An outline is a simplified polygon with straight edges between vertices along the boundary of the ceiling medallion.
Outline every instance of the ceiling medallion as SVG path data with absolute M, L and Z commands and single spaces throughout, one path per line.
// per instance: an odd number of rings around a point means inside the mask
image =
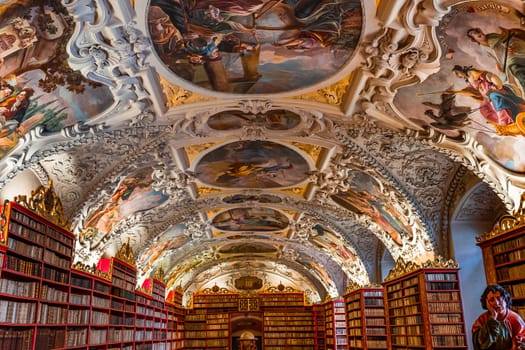
M 285 92 L 317 86 L 345 69 L 352 58 L 360 40 L 363 22 L 363 13 L 360 0 L 345 0 L 327 3 L 323 2 L 301 7 L 290 2 L 274 2 L 246 1 L 237 3 L 218 1 L 187 1 L 171 2 L 160 0 L 151 0 L 146 10 L 149 33 L 157 56 L 165 68 L 177 79 L 176 85 L 187 86 L 189 90 L 239 94 L 264 94 Z
M 257 141 L 237 141 L 219 147 L 211 151 L 202 157 L 195 168 L 195 173 L 198 180 L 211 186 L 223 188 L 278 188 L 294 186 L 306 180 L 309 166 L 305 159 L 296 151 L 284 145 L 273 142 L 255 140 Z

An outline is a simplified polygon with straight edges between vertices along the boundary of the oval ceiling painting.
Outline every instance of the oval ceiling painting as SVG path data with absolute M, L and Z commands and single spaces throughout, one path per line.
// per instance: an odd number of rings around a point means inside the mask
M 237 1 L 227 1 L 151 0 L 148 10 L 148 22 L 149 32 L 158 56 L 176 76 L 205 89 L 219 92 L 249 94 L 283 92 L 315 85 L 330 77 L 343 68 L 351 58 L 360 38 L 362 26 L 362 8 L 359 0 L 323 1 L 286 0 L 282 1 L 249 0 Z
M 300 116 L 292 112 L 284 110 L 273 110 L 263 114 L 255 114 L 245 113 L 238 111 L 227 111 L 216 114 L 210 117 L 208 121 L 210 128 L 217 130 L 234 130 L 239 129 L 245 126 L 260 126 L 272 130 L 288 130 L 297 126 L 301 120 Z
M 278 211 L 270 208 L 258 207 L 251 208 L 234 208 L 221 213 L 214 217 L 212 221 L 212 225 L 219 230 L 230 231 L 276 231 L 285 229 L 289 225 L 289 220 L 285 215 Z
M 197 178 L 204 183 L 214 186 L 228 188 L 278 188 L 296 185 L 306 180 L 309 167 L 304 158 L 293 150 L 278 143 L 263 141 L 240 141 L 228 144 L 210 152 L 203 157 L 197 165 L 195 171 Z

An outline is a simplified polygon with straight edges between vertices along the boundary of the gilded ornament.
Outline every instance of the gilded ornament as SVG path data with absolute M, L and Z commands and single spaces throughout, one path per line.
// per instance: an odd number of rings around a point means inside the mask
M 350 83 L 351 75 L 350 75 L 328 87 L 320 89 L 314 92 L 309 93 L 298 96 L 297 99 L 307 100 L 321 103 L 326 104 L 335 105 L 339 105 L 341 104 L 346 93 L 348 87 Z
M 205 294 L 228 294 L 233 293 L 233 292 L 224 287 L 220 287 L 216 284 L 210 288 L 206 288 L 201 291 L 200 293 Z
M 290 293 L 295 292 L 299 292 L 299 290 L 293 289 L 295 288 L 289 286 L 287 287 L 281 284 L 277 285 L 279 286 L 271 286 L 266 289 L 266 292 L 271 293 L 283 293 L 285 292 Z
M 211 194 L 221 193 L 222 191 L 218 189 L 208 187 L 204 186 L 197 186 L 197 191 L 200 197 L 201 196 Z
M 302 150 L 308 154 L 312 159 L 314 164 L 317 164 L 319 157 L 324 148 L 320 146 L 317 145 L 307 144 L 296 142 L 292 142 L 292 145 Z
M 396 265 L 390 272 L 386 278 L 385 281 L 391 280 L 417 270 L 421 268 L 421 265 L 418 264 L 412 261 L 407 262 L 406 263 L 402 257 L 397 260 Z
M 521 196 L 519 209 L 512 214 L 506 214 L 500 217 L 497 223 L 491 231 L 482 234 L 476 238 L 478 242 L 482 242 L 497 236 L 504 234 L 517 228 L 521 227 L 525 225 L 525 191 Z
M 165 278 L 165 272 L 162 267 L 159 267 L 156 271 L 154 275 L 154 278 L 162 282 L 164 282 Z
M 434 260 L 429 260 L 423 263 L 421 267 L 424 268 L 448 268 L 455 269 L 459 268 L 459 264 L 453 260 L 452 259 L 446 260 L 441 256 L 437 256 Z
M 181 105 L 199 102 L 211 101 L 213 99 L 206 96 L 200 95 L 190 91 L 184 89 L 173 84 L 163 77 L 159 76 L 162 89 L 165 94 L 166 98 L 166 107 L 175 107 Z
M 69 221 L 64 216 L 64 211 L 60 200 L 53 191 L 52 180 L 48 180 L 48 187 L 41 185 L 35 190 L 31 192 L 31 196 L 29 199 L 24 195 L 17 196 L 13 199 L 21 205 L 61 227 L 69 231 L 71 226 Z
M 296 187 L 282 190 L 282 192 L 288 192 L 294 195 L 297 195 L 302 197 L 305 195 L 307 186 L 306 185 L 304 186 Z
M 122 245 L 118 252 L 117 251 L 116 258 L 117 258 L 132 266 L 136 265 L 135 264 L 135 255 L 131 247 L 130 243 L 130 239 L 128 237 L 128 241 Z
M 359 289 L 363 288 L 363 285 L 357 283 L 353 281 L 350 281 L 346 290 L 346 293 L 349 293 Z

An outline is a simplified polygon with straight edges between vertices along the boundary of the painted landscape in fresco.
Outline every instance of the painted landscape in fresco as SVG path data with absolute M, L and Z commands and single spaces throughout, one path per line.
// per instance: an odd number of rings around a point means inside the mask
M 193 1 L 151 0 L 148 12 L 149 31 L 158 56 L 175 75 L 198 86 L 214 91 L 233 93 L 278 93 L 314 85 L 321 82 L 343 68 L 352 56 L 359 40 L 362 27 L 362 12 L 360 0 L 327 1 L 293 1 L 289 0 L 279 1 L 256 0 L 236 1 Z
M 108 108 L 112 102 L 111 95 L 106 88 L 87 80 L 78 72 L 72 71 L 67 62 L 66 46 L 74 27 L 72 20 L 58 1 L 3 1 L 0 5 L 0 157 L 4 157 L 13 148 L 24 135 L 37 126 L 42 126 L 45 132 L 56 132 L 69 125 L 84 121 Z
M 292 149 L 277 143 L 265 141 L 240 141 L 228 144 L 211 151 L 200 160 L 196 167 L 195 172 L 199 180 L 208 185 L 227 188 L 274 188 L 285 187 L 299 184 L 307 178 L 308 165 L 303 157 Z
M 430 126 L 452 137 L 457 137 L 461 131 L 472 135 L 481 144 L 488 155 L 502 166 L 514 172 L 525 172 L 525 98 L 525 31 L 523 14 L 510 6 L 511 2 L 478 1 L 459 5 L 446 15 L 438 29 L 438 35 L 443 53 L 439 72 L 431 76 L 421 84 L 400 90 L 395 101 L 396 106 L 406 115 L 422 117 L 416 122 Z M 418 103 L 413 103 L 416 94 Z
M 398 246 L 403 246 L 404 239 L 411 239 L 413 236 L 412 228 L 406 220 L 404 215 L 401 215 L 396 208 L 395 203 L 389 198 L 381 192 L 379 183 L 371 176 L 362 172 L 355 172 L 349 180 L 351 190 L 331 196 L 334 201 L 347 209 L 359 214 L 366 214 L 386 232 Z

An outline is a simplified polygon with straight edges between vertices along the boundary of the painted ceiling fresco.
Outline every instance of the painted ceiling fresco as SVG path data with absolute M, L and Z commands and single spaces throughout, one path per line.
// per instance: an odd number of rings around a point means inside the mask
M 400 90 L 396 98 L 396 104 L 405 115 L 419 116 L 417 122 L 434 128 L 452 137 L 458 137 L 463 133 L 469 133 L 483 146 L 490 158 L 511 171 L 523 173 L 525 169 L 525 160 L 523 152 L 525 148 L 525 110 L 525 33 L 523 27 L 524 17 L 522 12 L 503 3 L 496 5 L 492 2 L 479 1 L 459 5 L 445 15 L 436 31 L 437 37 L 443 54 L 440 60 L 440 69 L 421 84 Z M 417 96 L 416 100 L 406 98 L 409 96 Z
M 108 108 L 113 101 L 108 88 L 84 77 L 81 73 L 69 68 L 66 44 L 75 28 L 72 18 L 58 2 L 40 1 L 33 1 L 27 4 L 15 1 L 3 1 L 0 10 L 0 36 L 2 44 L 0 51 L 0 156 L 4 156 L 17 145 L 19 139 L 34 129 L 44 133 L 57 132 L 68 126 L 87 120 Z
M 50 183 L 77 238 L 75 261 L 88 267 L 95 265 L 101 258 L 113 256 L 126 243 L 134 253 L 139 283 L 162 269 L 168 289 L 181 289 L 188 304 L 192 293 L 217 288 L 240 293 L 274 290 L 281 283 L 291 290 L 304 290 L 310 303 L 342 295 L 350 284 L 364 285 L 381 282 L 385 261 L 403 259 L 420 263 L 438 256 L 450 257 L 454 254 L 449 229 L 450 217 L 461 197 L 482 180 L 487 197 L 496 200 L 475 202 L 493 214 L 516 207 L 525 186 L 525 79 L 523 67 L 525 51 L 524 5 L 522 1 L 372 1 L 246 0 L 242 1 L 98 0 L 60 2 L 53 0 L 13 0 L 0 3 L 0 195 L 5 199 L 30 192 L 39 185 Z
M 156 53 L 167 67 L 178 77 L 206 89 L 231 93 L 251 94 L 283 92 L 317 84 L 330 77 L 347 64 L 358 43 L 362 26 L 362 12 L 360 2 L 355 0 L 329 1 L 183 1 L 152 0 L 148 9 L 148 26 Z
M 201 159 L 195 169 L 197 178 L 206 184 L 218 187 L 235 188 L 267 188 L 286 187 L 296 185 L 305 180 L 309 166 L 301 155 L 296 151 L 280 144 L 266 141 L 241 141 L 228 144 L 210 152 Z

